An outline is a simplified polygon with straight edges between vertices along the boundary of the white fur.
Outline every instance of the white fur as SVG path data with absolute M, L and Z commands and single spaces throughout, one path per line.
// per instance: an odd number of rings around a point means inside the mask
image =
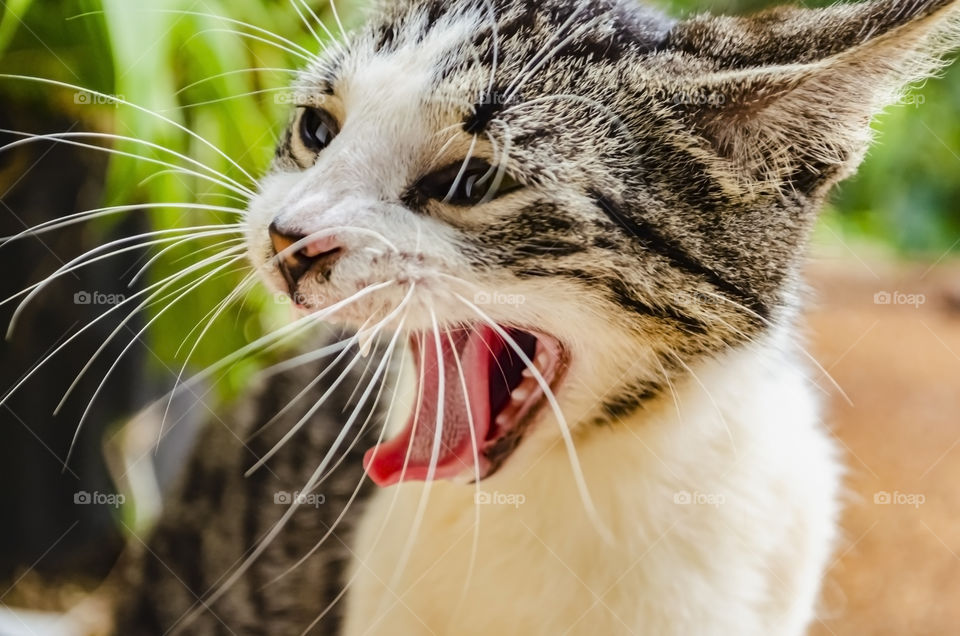
M 834 444 L 821 423 L 809 380 L 788 349 L 769 342 L 735 351 L 695 368 L 696 376 L 677 386 L 676 402 L 669 398 L 615 426 L 578 429 L 577 450 L 597 509 L 614 536 L 614 544 L 606 545 L 584 512 L 553 417 L 545 417 L 500 472 L 479 485 L 494 503 L 479 503 L 474 485 L 410 483 L 376 492 L 364 515 L 354 547 L 354 582 L 347 596 L 346 635 L 469 634 L 498 635 L 567 634 L 790 635 L 803 633 L 813 617 L 820 581 L 834 543 L 841 469 Z M 399 576 L 394 572 L 409 538 L 421 497 L 429 487 L 428 505 L 409 560 Z M 471 579 L 467 581 L 475 532 L 479 543 Z

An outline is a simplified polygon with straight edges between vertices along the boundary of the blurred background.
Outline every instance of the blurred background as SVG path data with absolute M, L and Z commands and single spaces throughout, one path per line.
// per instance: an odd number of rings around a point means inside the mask
M 0 506 L 0 604 L 53 609 L 68 603 L 103 578 L 129 534 L 149 523 L 150 513 L 117 496 L 141 479 L 114 449 L 150 448 L 155 440 L 129 440 L 120 428 L 139 411 L 168 392 L 180 374 L 203 369 L 283 320 L 284 309 L 262 292 L 229 298 L 246 273 L 241 263 L 212 262 L 196 274 L 209 274 L 203 285 L 177 297 L 191 279 L 165 280 L 185 266 L 184 257 L 211 256 L 231 235 L 194 236 L 196 227 L 236 222 L 237 191 L 223 182 L 251 185 L 244 172 L 258 176 L 267 165 L 290 110 L 284 86 L 317 41 L 289 1 L 278 0 L 0 0 L 0 74 L 46 77 L 47 83 L 0 76 L 0 145 L 17 144 L 0 152 L 0 237 L 11 237 L 31 226 L 86 210 L 130 205 L 38 236 L 0 244 L 0 300 L 9 298 L 99 245 L 151 232 L 152 247 L 116 242 L 116 254 L 59 277 L 16 313 L 14 331 L 0 346 L 0 395 L 19 385 L 0 407 Z M 809 318 L 811 350 L 840 387 L 820 376 L 836 432 L 850 453 L 851 489 L 858 494 L 846 521 L 847 538 L 828 585 L 823 633 L 901 633 L 896 622 L 925 621 L 926 629 L 909 633 L 937 633 L 960 618 L 930 602 L 930 594 L 960 594 L 960 530 L 953 521 L 960 504 L 949 486 L 960 472 L 960 306 L 960 64 L 925 84 L 877 121 L 878 141 L 858 175 L 838 188 L 817 231 L 810 280 L 819 300 Z M 199 401 L 209 410 L 237 395 L 263 361 L 255 358 L 230 366 L 171 406 L 170 422 L 189 420 Z M 663 0 L 658 3 L 678 16 L 701 10 L 748 13 L 777 3 L 762 0 Z M 152 461 L 160 486 L 176 466 L 163 463 L 190 445 L 190 421 L 181 437 L 164 438 L 170 450 Z M 155 147 L 103 134 L 145 140 L 201 161 L 217 172 L 208 172 Z M 358 6 L 342 0 L 339 16 L 348 27 L 360 19 Z M 326 2 L 310 2 L 319 17 L 334 30 L 336 21 Z M 0 325 L 8 325 L 22 296 L 0 305 Z M 897 494 L 923 494 L 924 506 L 896 506 Z M 23 134 L 66 133 L 67 144 L 25 138 Z M 892 554 L 907 544 L 921 551 L 902 562 Z M 104 305 L 117 308 L 64 345 L 79 330 L 103 313 Z M 229 162 L 178 124 L 224 150 Z M 30 378 L 27 371 L 54 351 L 56 355 Z M 879 632 L 855 622 L 866 611 Z M 143 312 L 130 316 L 130 308 L 151 298 Z M 119 102 L 143 105 L 169 121 Z M 168 164 L 187 166 L 199 175 L 173 170 Z M 175 206 L 181 202 L 203 204 L 203 210 Z M 113 155 L 80 144 L 114 149 Z

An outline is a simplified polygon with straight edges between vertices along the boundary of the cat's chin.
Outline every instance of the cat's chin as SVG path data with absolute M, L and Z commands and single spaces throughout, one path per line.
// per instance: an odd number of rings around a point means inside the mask
M 520 444 L 525 432 L 545 408 L 557 408 L 549 403 L 568 366 L 567 352 L 558 339 L 546 334 L 516 328 L 476 324 L 449 330 L 414 332 L 410 339 L 415 361 L 417 389 L 413 409 L 404 427 L 396 436 L 368 450 L 364 458 L 364 468 L 372 480 L 382 487 L 405 481 L 421 481 L 435 479 L 466 480 L 484 479 L 498 470 Z

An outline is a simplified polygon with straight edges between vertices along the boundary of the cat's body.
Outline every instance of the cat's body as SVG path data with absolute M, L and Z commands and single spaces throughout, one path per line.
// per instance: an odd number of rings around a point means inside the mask
M 402 576 L 387 590 L 410 535 L 395 529 L 412 527 L 425 484 L 413 483 L 373 493 L 359 528 L 350 569 L 359 574 L 347 599 L 345 634 L 412 635 L 429 633 L 490 635 L 569 634 L 776 634 L 801 635 L 810 621 L 825 567 L 834 544 L 840 482 L 839 455 L 820 420 L 814 392 L 793 347 L 763 344 L 727 355 L 695 369 L 702 386 L 690 378 L 677 385 L 676 404 L 669 396 L 635 416 L 599 430 L 577 446 L 599 514 L 613 533 L 613 543 L 605 544 L 583 511 L 562 446 L 516 454 L 518 468 L 482 481 L 478 497 L 472 487 L 442 482 L 433 485 L 420 536 Z M 478 535 L 477 553 L 472 556 L 474 532 Z
M 249 583 L 260 567 L 279 574 L 303 555 L 303 536 L 286 545 L 282 529 L 249 558 L 242 554 L 272 532 L 281 512 L 237 518 L 213 514 L 212 536 L 239 537 L 231 570 L 207 572 L 185 586 L 211 602 L 212 615 L 199 608 L 180 627 L 215 634 L 232 616 L 214 614 L 239 602 L 244 633 L 287 633 L 306 611 L 322 612 L 342 588 L 343 634 L 800 634 L 814 618 L 820 579 L 834 546 L 841 474 L 839 459 L 820 418 L 794 325 L 801 298 L 798 275 L 809 231 L 830 187 L 855 169 L 868 147 L 870 117 L 894 100 L 901 87 L 934 71 L 956 37 L 957 1 L 878 1 L 814 11 L 781 9 L 753 19 L 669 19 L 626 2 L 398 1 L 386 4 L 366 28 L 305 70 L 297 89 L 298 113 L 247 216 L 250 257 L 268 281 L 312 310 L 376 335 L 386 352 L 409 333 L 418 366 L 416 399 L 395 412 L 386 440 L 358 458 L 372 432 L 345 456 L 351 480 L 361 463 L 379 488 L 349 518 L 357 535 L 331 534 L 311 559 L 350 552 L 347 568 L 292 574 L 298 591 L 317 589 L 316 604 L 298 600 L 284 610 L 255 599 L 272 591 Z M 312 491 L 361 426 L 349 411 L 327 413 L 339 425 L 298 448 L 303 489 Z M 157 612 L 126 612 L 121 634 L 136 634 L 138 615 L 165 629 L 192 608 L 174 605 Z M 166 523 L 156 536 L 164 561 L 190 557 L 176 549 L 177 524 Z M 157 610 L 147 580 L 132 606 Z M 352 491 L 336 488 L 339 503 Z

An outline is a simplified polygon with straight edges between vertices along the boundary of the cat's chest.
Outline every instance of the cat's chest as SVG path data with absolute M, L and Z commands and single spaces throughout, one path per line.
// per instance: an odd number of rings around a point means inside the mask
M 809 560 L 811 573 L 830 548 L 828 527 L 807 527 L 808 519 L 819 519 L 833 500 L 837 472 L 828 442 L 816 423 L 814 403 L 795 376 L 772 373 L 763 391 L 745 396 L 718 383 L 710 394 L 694 390 L 678 396 L 684 416 L 680 422 L 672 404 L 643 428 L 613 426 L 577 443 L 577 452 L 595 507 L 613 538 L 608 544 L 592 523 L 577 490 L 566 450 L 561 444 L 519 457 L 525 467 L 483 482 L 479 492 L 471 485 L 410 483 L 377 492 L 365 512 L 353 547 L 352 582 L 347 598 L 346 634 L 480 634 L 777 633 L 786 613 L 810 585 L 795 560 Z M 690 616 L 689 607 L 721 608 L 750 606 L 751 611 Z M 799 571 L 779 592 L 771 595 L 773 572 Z M 806 470 L 817 471 L 816 479 L 803 476 Z

